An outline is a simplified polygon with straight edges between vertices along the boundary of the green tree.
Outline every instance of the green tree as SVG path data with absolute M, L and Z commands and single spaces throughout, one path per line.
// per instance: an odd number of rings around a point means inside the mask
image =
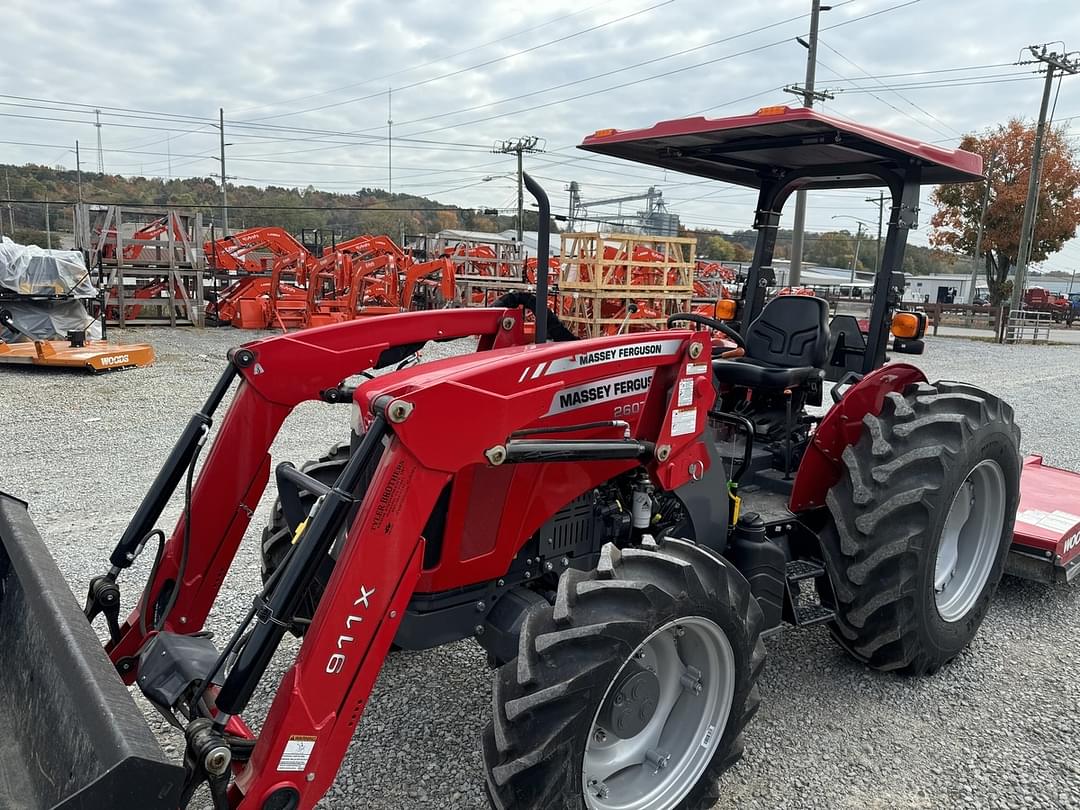
M 706 237 L 698 246 L 698 253 L 709 259 L 721 261 L 730 261 L 735 260 L 736 246 L 720 235 Z
M 805 253 L 806 259 L 817 264 L 829 267 L 847 268 L 851 266 L 855 253 L 855 240 L 847 230 L 837 232 L 828 232 L 811 236 L 807 240 L 808 244 Z

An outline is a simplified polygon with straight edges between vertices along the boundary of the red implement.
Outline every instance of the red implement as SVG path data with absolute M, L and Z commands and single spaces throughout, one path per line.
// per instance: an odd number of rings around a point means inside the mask
M 1033 455 L 1026 458 L 1022 469 L 1020 503 L 1014 530 L 1014 542 L 1007 569 L 1009 573 L 1046 582 L 1071 582 L 1080 569 L 1080 506 L 1077 499 L 1080 492 L 1080 474 L 1045 465 L 1041 456 Z

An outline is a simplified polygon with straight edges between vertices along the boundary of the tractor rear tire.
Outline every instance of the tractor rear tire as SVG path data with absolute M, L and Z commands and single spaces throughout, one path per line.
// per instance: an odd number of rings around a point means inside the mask
M 291 547 L 293 533 L 286 520 L 280 499 L 275 499 L 268 525 L 263 528 L 261 547 L 261 571 L 264 584 L 280 565 Z M 302 637 L 311 621 L 334 566 L 334 557 L 328 555 L 300 604 L 294 621 L 290 623 L 289 630 L 295 636 Z M 349 460 L 350 452 L 350 443 L 342 443 L 335 446 L 318 459 L 305 462 L 301 468 L 303 472 L 327 485 L 332 485 Z M 316 495 L 302 489 L 299 495 L 306 510 L 314 503 Z
M 879 416 L 866 415 L 860 440 L 843 451 L 844 476 L 829 492 L 826 500 L 834 523 L 822 533 L 822 546 L 830 578 L 835 619 L 830 631 L 837 642 L 855 658 L 876 669 L 918 675 L 933 673 L 963 650 L 977 633 L 1002 575 L 1011 540 L 1018 501 L 1020 472 L 1019 434 L 1010 405 L 977 388 L 956 382 L 912 385 L 904 394 L 888 393 Z
M 758 680 L 764 664 L 763 615 L 740 572 L 714 553 L 688 541 L 670 539 L 622 550 L 605 545 L 596 571 L 568 570 L 560 578 L 555 605 L 540 604 L 530 609 L 522 625 L 518 657 L 498 669 L 494 675 L 493 718 L 482 734 L 488 793 L 492 805 L 500 810 L 603 810 L 629 800 L 648 803 L 633 806 L 693 810 L 711 807 L 718 797 L 718 779 L 743 753 L 743 730 L 759 706 Z M 631 678 L 660 684 L 651 704 L 628 684 Z M 593 767 L 614 770 L 597 781 Z M 618 756 L 623 765 L 612 766 L 603 760 Z M 638 753 L 646 740 L 653 743 L 644 754 Z

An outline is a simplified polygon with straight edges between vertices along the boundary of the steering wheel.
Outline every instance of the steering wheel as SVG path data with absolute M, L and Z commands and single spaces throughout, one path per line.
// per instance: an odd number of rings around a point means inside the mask
M 714 318 L 697 313 L 677 313 L 668 317 L 666 324 L 670 327 L 681 321 L 694 323 L 708 327 L 720 332 L 734 342 L 738 348 L 746 349 L 746 345 L 742 335 L 729 325 Z

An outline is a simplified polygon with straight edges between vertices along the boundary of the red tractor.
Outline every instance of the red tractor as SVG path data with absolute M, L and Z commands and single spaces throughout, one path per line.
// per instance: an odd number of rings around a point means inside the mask
M 205 783 L 215 808 L 311 809 L 331 784 L 392 645 L 413 650 L 473 637 L 495 665 L 492 714 L 482 740 L 489 797 L 497 808 L 709 808 L 719 795 L 719 778 L 743 751 L 743 731 L 757 710 L 766 636 L 784 626 L 825 625 L 838 644 L 869 667 L 922 675 L 944 666 L 973 639 L 1005 570 L 1045 580 L 1070 579 L 1078 568 L 1077 476 L 1029 462 L 1022 468 L 1012 408 L 994 396 L 966 383 L 929 383 L 918 369 L 885 356 L 921 351 L 922 318 L 898 312 L 906 231 L 915 224 L 921 184 L 975 181 L 981 160 L 804 109 L 775 108 L 732 119 L 669 121 L 647 130 L 597 133 L 582 144 L 589 151 L 757 188 L 756 253 L 733 321 L 692 313 L 673 316 L 668 330 L 575 341 L 543 305 L 547 300 L 547 232 L 540 234 L 535 340 L 528 340 L 518 307 L 446 310 L 365 319 L 255 341 L 236 349 L 202 410 L 193 415 L 79 609 L 20 501 L 0 496 L 0 653 L 5 663 L 0 723 L 7 730 L 0 805 L 14 807 L 182 809 Z M 808 296 L 765 297 L 782 206 L 797 189 L 887 186 L 893 203 L 867 337 L 851 317 L 828 320 L 825 301 Z M 200 633 L 272 472 L 279 497 L 263 543 L 265 585 L 228 639 Z M 352 436 L 317 463 L 271 465 L 269 447 L 291 410 L 308 400 L 351 409 Z M 304 637 L 266 716 L 249 725 L 243 715 L 285 633 Z M 182 762 L 165 757 L 124 686 L 134 684 L 187 738 Z M 408 359 L 427 341 L 477 336 L 476 353 L 414 365 Z M 152 570 L 129 615 L 121 616 L 121 580 L 138 556 L 156 548 Z M 175 491 L 183 491 L 183 516 L 168 538 L 155 524 Z M 232 398 L 196 475 L 216 410 Z M 547 197 L 527 175 L 543 223 L 550 221 Z M 822 402 L 830 379 L 833 407 L 822 417 L 807 409 Z M 88 620 L 104 616 L 105 651 Z
M 1068 322 L 1069 326 L 1074 319 L 1072 303 L 1068 296 L 1058 293 L 1054 293 L 1042 287 L 1035 286 L 1026 288 L 1022 300 L 1022 308 L 1031 311 L 1049 313 L 1054 323 Z

